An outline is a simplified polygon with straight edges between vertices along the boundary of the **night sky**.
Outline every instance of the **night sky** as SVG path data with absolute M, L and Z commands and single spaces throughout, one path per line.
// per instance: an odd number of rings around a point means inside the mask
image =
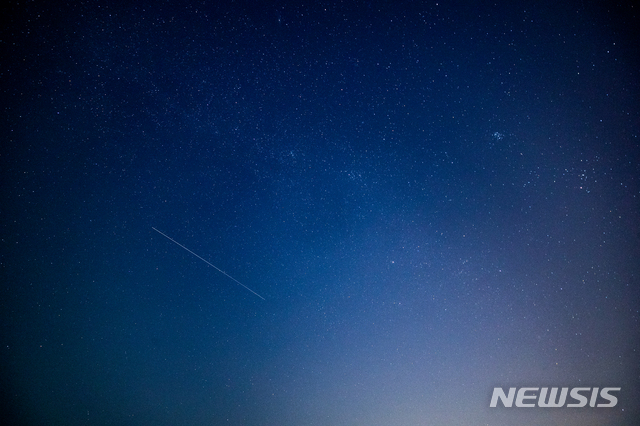
M 640 416 L 640 18 L 632 2 L 535 1 L 482 2 L 354 1 L 332 2 L 132 1 L 22 1 L 3 7 L 0 30 L 1 183 L 0 387 L 5 425 L 402 425 L 636 425 Z M 621 387 L 615 408 L 489 408 L 493 387 Z

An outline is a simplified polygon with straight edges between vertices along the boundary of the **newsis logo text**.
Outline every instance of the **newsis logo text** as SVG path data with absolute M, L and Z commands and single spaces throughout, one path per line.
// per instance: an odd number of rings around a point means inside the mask
M 568 387 L 561 388 L 558 395 L 559 388 L 555 387 L 550 388 L 546 387 L 524 387 L 518 388 L 512 386 L 506 394 L 502 388 L 496 386 L 493 390 L 490 407 L 497 407 L 499 400 L 505 408 L 513 407 L 515 401 L 515 407 L 562 407 L 579 408 L 588 406 L 601 408 L 606 407 L 615 407 L 619 399 L 611 393 L 620 391 L 621 387 L 606 387 L 601 389 L 597 387 L 573 387 L 570 392 Z

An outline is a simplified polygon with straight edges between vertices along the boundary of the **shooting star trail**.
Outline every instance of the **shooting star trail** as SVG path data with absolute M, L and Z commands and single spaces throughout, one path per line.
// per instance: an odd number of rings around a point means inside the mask
M 153 227 L 152 229 L 171 241 L 182 248 L 198 258 L 229 278 L 263 300 L 267 300 L 261 296 L 251 289 L 237 280 L 208 261 L 186 247 L 160 231 Z

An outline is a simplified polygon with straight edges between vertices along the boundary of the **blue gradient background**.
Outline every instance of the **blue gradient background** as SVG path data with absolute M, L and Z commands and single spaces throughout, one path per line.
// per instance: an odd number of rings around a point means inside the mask
M 634 425 L 640 417 L 638 316 L 640 275 L 638 11 L 629 4 L 592 6 L 579 2 L 207 2 L 13 2 L 4 10 L 1 34 L 2 143 L 1 360 L 3 415 L 11 424 L 46 425 L 108 424 L 149 425 Z M 618 406 L 610 409 L 489 409 L 491 394 L 495 386 L 620 386 Z M 155 227 L 263 296 L 262 300 L 151 229 Z

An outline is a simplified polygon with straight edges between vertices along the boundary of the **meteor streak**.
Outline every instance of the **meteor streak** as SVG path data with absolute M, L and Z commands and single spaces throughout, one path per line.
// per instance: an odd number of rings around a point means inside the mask
M 261 296 L 251 289 L 237 280 L 208 261 L 186 247 L 160 231 L 153 227 L 151 228 L 160 234 L 177 245 L 190 253 L 206 263 L 215 269 L 246 289 L 263 300 L 267 300 Z

